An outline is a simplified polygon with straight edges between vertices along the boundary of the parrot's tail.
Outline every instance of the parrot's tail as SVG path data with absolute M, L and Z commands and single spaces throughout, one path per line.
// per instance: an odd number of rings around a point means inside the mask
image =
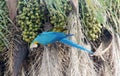
M 69 40 L 66 38 L 63 39 L 59 41 L 61 42 L 68 45 L 72 46 L 85 51 L 92 54 L 94 53 L 92 51 L 87 49 L 82 46 L 75 43 L 70 40 Z

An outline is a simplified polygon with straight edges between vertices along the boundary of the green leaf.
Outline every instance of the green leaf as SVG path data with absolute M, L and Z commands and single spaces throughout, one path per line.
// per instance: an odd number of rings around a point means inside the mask
M 102 24 L 104 23 L 104 19 L 103 16 L 100 11 L 97 11 L 95 14 L 97 21 Z

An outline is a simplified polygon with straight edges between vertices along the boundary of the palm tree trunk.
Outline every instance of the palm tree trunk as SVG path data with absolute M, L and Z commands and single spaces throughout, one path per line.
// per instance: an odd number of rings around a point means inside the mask
M 15 37 L 16 35 L 16 30 L 18 34 L 19 33 L 16 29 L 16 27 L 15 29 L 16 25 L 15 24 L 16 24 L 15 20 L 16 22 L 17 10 L 17 0 L 8 0 L 6 1 L 8 8 L 9 12 L 9 16 L 10 18 L 14 23 L 14 25 L 15 27 L 11 27 L 13 28 L 12 32 L 12 36 L 11 40 L 12 44 L 10 46 L 8 54 L 9 60 L 8 59 L 9 69 L 9 73 L 10 71 L 12 76 L 17 76 L 18 75 L 22 65 L 27 54 L 28 53 L 27 44 L 24 43 L 26 42 L 24 42 L 20 39 L 18 40 L 19 42 L 14 41 L 17 40 L 17 37 Z M 12 55 L 9 55 L 10 54 Z

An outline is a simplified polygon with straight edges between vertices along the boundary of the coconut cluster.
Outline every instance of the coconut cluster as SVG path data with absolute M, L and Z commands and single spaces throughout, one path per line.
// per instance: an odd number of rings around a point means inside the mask
M 41 31 L 42 32 L 44 28 L 45 23 L 49 23 L 51 24 L 53 28 L 52 28 L 49 30 L 46 31 L 55 31 L 60 32 L 64 30 L 67 23 L 66 18 L 67 20 L 67 16 L 72 9 L 72 6 L 71 6 L 69 1 L 59 1 L 61 4 L 61 6 L 59 6 L 61 10 L 61 11 L 58 9 L 54 7 L 53 8 L 45 6 L 47 5 L 44 1 L 40 0 L 19 0 L 18 3 L 18 13 L 17 20 L 18 18 L 18 23 L 20 26 L 21 27 L 23 40 L 24 40 L 29 43 L 39 34 L 37 33 L 41 33 L 38 31 Z
M 85 24 L 85 28 L 87 28 L 87 32 L 86 30 L 87 35 L 90 40 L 94 40 L 98 39 L 99 35 L 101 34 L 101 30 L 102 26 L 97 20 L 94 15 L 92 11 L 90 12 L 86 12 L 84 16 L 85 16 L 84 20 Z
M 25 42 L 30 42 L 37 36 L 38 32 L 39 31 L 41 26 L 42 26 L 42 21 L 44 17 L 43 18 L 44 14 L 43 16 L 44 12 L 44 5 L 39 2 L 40 1 L 34 0 L 29 1 L 19 0 L 18 5 L 18 17 L 17 15 L 18 22 L 19 26 L 20 25 L 22 32 L 23 40 L 27 41 Z
M 72 10 L 72 4 L 71 6 L 70 1 L 61 0 L 59 7 L 58 5 L 59 9 L 52 8 L 48 8 L 50 13 L 50 23 L 55 27 L 51 30 L 53 31 L 60 32 L 62 32 L 66 30 L 67 21 L 67 17 Z
M 80 18 L 83 25 L 84 30 L 83 31 L 89 40 L 96 41 L 94 40 L 98 39 L 101 34 L 102 30 L 101 31 L 102 27 L 102 26 L 96 18 L 96 17 L 93 10 L 87 6 L 86 2 L 84 1 L 79 1 L 79 8 Z

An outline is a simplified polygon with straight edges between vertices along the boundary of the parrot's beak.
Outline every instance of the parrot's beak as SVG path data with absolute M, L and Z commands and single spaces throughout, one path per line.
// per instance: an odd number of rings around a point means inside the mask
M 38 47 L 38 44 L 36 43 L 32 43 L 30 46 L 30 48 L 31 50 Z

